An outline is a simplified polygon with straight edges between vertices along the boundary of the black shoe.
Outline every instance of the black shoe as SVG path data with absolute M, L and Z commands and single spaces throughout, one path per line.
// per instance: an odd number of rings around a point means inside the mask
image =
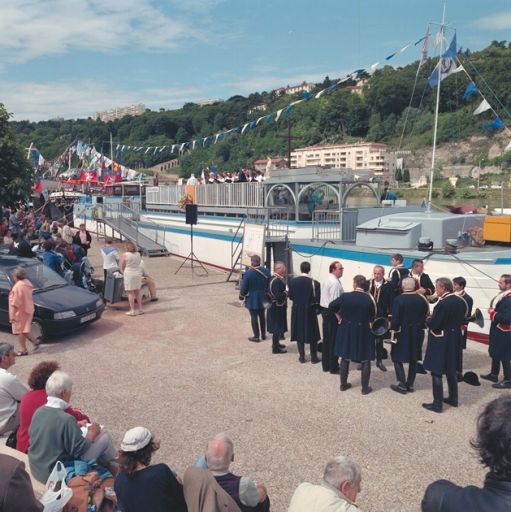
M 149 301 L 154 302 L 158 301 L 158 297 L 154 297 Z
M 454 401 L 449 398 L 446 398 L 442 401 L 445 403 L 453 407 L 458 407 L 458 401 Z
M 283 354 L 287 353 L 287 350 L 279 348 L 278 349 L 274 349 L 272 350 L 272 354 Z
M 415 391 L 413 385 L 408 385 L 407 383 L 406 388 L 408 393 L 413 393 Z
M 279 348 L 284 349 L 286 348 L 286 345 L 279 343 Z
M 261 337 L 261 338 L 264 342 L 267 338 L 265 334 L 264 333 Z
M 299 358 L 299 362 L 301 363 L 305 363 L 306 361 L 305 356 L 300 356 Z
M 418 363 L 417 366 L 417 374 L 427 374 L 427 372 L 424 368 L 423 364 L 422 363 Z
M 321 362 L 321 359 L 316 356 L 315 357 L 311 357 L 311 362 L 312 364 L 316 364 Z
M 252 342 L 256 342 L 256 343 L 260 342 L 260 339 L 259 338 L 254 336 L 255 337 L 249 337 L 248 340 Z
M 434 403 L 423 403 L 422 406 L 424 409 L 437 413 L 442 413 L 442 406 Z
M 383 361 L 377 361 L 376 365 L 382 372 L 386 372 L 387 370 L 387 369 L 382 362 Z
M 366 387 L 368 388 L 363 388 L 361 392 L 363 396 L 364 395 L 367 395 L 372 392 L 372 387 L 370 386 Z
M 345 391 L 351 388 L 352 386 L 352 384 L 350 383 L 346 383 L 348 384 L 344 384 L 340 386 L 340 391 Z
M 408 393 L 408 391 L 407 387 L 403 386 L 400 384 L 393 384 L 389 386 L 392 390 L 396 392 L 404 395 Z
M 482 379 L 490 381 L 496 383 L 498 382 L 498 376 L 491 373 L 482 375 L 481 373 L 480 378 Z
M 503 380 L 500 382 L 496 383 L 492 385 L 493 388 L 498 389 L 511 389 L 511 380 Z

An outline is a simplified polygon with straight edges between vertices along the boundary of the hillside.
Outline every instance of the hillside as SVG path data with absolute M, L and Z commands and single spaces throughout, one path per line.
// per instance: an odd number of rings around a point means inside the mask
M 427 85 L 427 78 L 435 64 L 432 59 L 420 69 L 415 95 L 411 101 L 418 62 L 399 69 L 387 67 L 377 71 L 368 81 L 361 94 L 351 94 L 349 87 L 355 83 L 346 82 L 345 87 L 295 106 L 289 115 L 293 128 L 293 148 L 320 143 L 360 140 L 383 141 L 393 149 L 419 150 L 431 145 L 432 137 L 434 91 Z M 179 110 L 152 112 L 107 123 L 87 119 L 37 122 L 20 121 L 10 123 L 25 145 L 33 143 L 46 158 L 55 158 L 76 138 L 92 144 L 105 153 L 111 152 L 108 141 L 112 133 L 114 144 L 153 147 L 185 142 L 210 136 L 220 131 L 238 127 L 267 113 L 275 112 L 302 95 L 278 97 L 274 92 L 251 93 L 248 97 L 235 96 L 222 103 L 205 106 L 188 103 Z M 474 118 L 473 111 L 482 99 L 477 95 L 465 102 L 463 93 L 469 80 L 464 73 L 457 73 L 442 81 L 438 138 L 439 143 L 467 140 L 463 153 L 455 155 L 458 163 L 486 163 L 492 155 L 488 154 L 493 135 L 484 135 L 482 125 L 492 120 L 489 112 Z M 285 153 L 286 119 L 266 121 L 244 134 L 236 133 L 213 145 L 213 137 L 205 147 L 187 152 L 181 160 L 181 173 L 196 172 L 203 165 L 213 162 L 221 169 L 229 170 L 250 164 L 258 158 Z M 481 52 L 459 51 L 459 59 L 504 121 L 511 124 L 511 43 L 495 41 Z M 134 167 L 149 167 L 173 157 L 168 151 L 153 153 L 125 151 L 120 163 Z M 452 164 L 453 154 L 447 150 L 445 158 L 439 157 L 439 164 Z M 316 92 L 335 82 L 326 77 L 323 83 L 316 85 Z M 476 152 L 471 149 L 471 141 L 484 140 Z M 402 144 L 399 144 L 406 117 L 408 118 Z M 248 112 L 261 105 L 265 105 L 266 111 Z

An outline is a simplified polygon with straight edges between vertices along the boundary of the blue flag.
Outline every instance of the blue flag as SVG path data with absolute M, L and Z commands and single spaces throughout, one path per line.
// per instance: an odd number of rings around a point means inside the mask
M 491 123 L 485 124 L 483 128 L 486 130 L 495 130 L 504 128 L 505 126 L 504 122 L 498 117 Z
M 455 33 L 448 49 L 444 53 L 428 79 L 430 87 L 435 87 L 438 83 L 440 74 L 440 82 L 442 80 L 451 74 L 462 70 L 461 66 L 457 67 L 457 60 L 456 56 L 457 52 L 456 35 Z
M 477 92 L 478 92 L 478 89 L 475 83 L 473 82 L 471 82 L 468 84 L 463 96 L 463 99 L 466 100 L 471 96 Z

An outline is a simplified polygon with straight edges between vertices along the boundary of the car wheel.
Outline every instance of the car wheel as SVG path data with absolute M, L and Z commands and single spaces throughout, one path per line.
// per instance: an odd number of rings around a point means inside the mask
M 34 339 L 38 339 L 38 337 L 40 341 L 44 341 L 44 331 L 41 323 L 37 320 L 33 320 L 31 326 L 31 334 Z

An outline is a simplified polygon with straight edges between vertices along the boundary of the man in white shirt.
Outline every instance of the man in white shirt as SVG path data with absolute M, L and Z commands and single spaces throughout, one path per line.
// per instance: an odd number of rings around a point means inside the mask
M 119 269 L 119 253 L 117 249 L 113 244 L 113 240 L 110 238 L 105 238 L 105 245 L 101 249 L 101 254 L 103 261 L 104 279 L 106 283 L 107 276 L 107 270 Z
M 320 302 L 321 312 L 323 320 L 323 336 L 322 365 L 323 371 L 335 374 L 339 374 L 339 366 L 337 357 L 334 356 L 335 339 L 337 324 L 337 320 L 334 314 L 329 311 L 328 307 L 331 302 L 339 297 L 344 291 L 340 279 L 343 274 L 343 267 L 340 261 L 333 261 L 329 267 L 329 274 L 327 278 L 321 285 Z
M 338 456 L 329 460 L 325 469 L 323 479 L 320 485 L 316 485 L 306 482 L 300 484 L 293 495 L 287 512 L 358 512 L 359 508 L 355 504 L 356 498 L 361 489 L 361 471 L 360 466 L 344 456 Z
M 0 435 L 15 430 L 19 425 L 19 406 L 22 396 L 30 389 L 14 375 L 6 370 L 14 365 L 16 356 L 13 345 L 6 343 L 0 343 Z

